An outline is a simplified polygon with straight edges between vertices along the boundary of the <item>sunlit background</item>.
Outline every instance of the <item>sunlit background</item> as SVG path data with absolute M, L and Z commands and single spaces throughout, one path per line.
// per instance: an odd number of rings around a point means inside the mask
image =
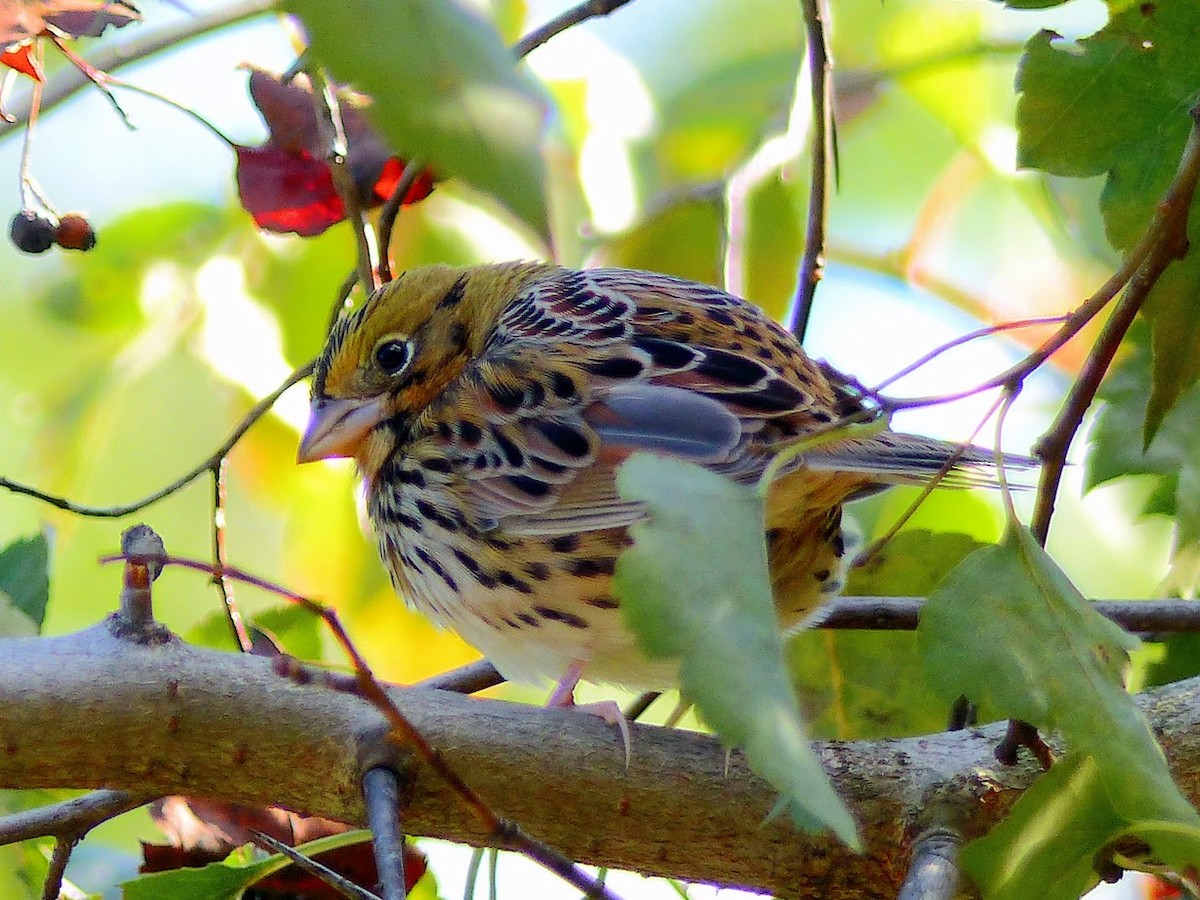
M 344 224 L 313 240 L 258 234 L 236 202 L 231 150 L 179 111 L 135 94 L 117 92 L 137 129 L 130 131 L 96 90 L 85 90 L 38 122 L 31 171 L 60 210 L 86 209 L 98 227 L 99 245 L 91 254 L 27 257 L 0 243 L 0 474 L 87 504 L 121 504 L 152 492 L 208 457 L 247 409 L 317 351 L 337 288 L 353 264 L 353 242 Z M 1021 43 L 1042 26 L 1070 37 L 1091 33 L 1106 20 L 1101 0 L 1082 0 L 1046 13 L 1016 13 L 982 0 L 836 0 L 833 11 L 840 177 L 832 208 L 828 269 L 805 344 L 811 353 L 873 385 L 947 340 L 992 321 L 1059 313 L 1089 294 L 1113 265 L 1093 210 L 1096 182 L 1052 183 L 1015 170 L 1013 77 Z M 576 160 L 585 206 L 566 265 L 611 264 L 656 269 L 726 286 L 783 317 L 793 291 L 807 196 L 807 83 L 792 103 L 804 34 L 795 0 L 636 0 L 612 16 L 580 26 L 533 53 L 527 64 L 550 87 L 560 112 L 553 129 Z M 230 456 L 228 540 L 231 562 L 337 604 L 381 677 L 406 682 L 467 662 L 475 652 L 407 611 L 395 598 L 357 517 L 352 472 L 344 464 L 292 465 L 308 400 L 303 385 L 290 391 Z M 46 527 L 56 543 L 47 632 L 63 633 L 94 622 L 114 606 L 120 571 L 95 563 L 134 519 L 151 523 L 174 554 L 209 556 L 211 483 L 202 478 L 173 497 L 121 522 L 67 516 L 26 498 L 0 494 L 0 544 Z M 259 144 L 266 133 L 247 95 L 245 64 L 282 72 L 296 59 L 292 33 L 265 14 L 120 70 L 119 75 L 192 108 L 239 143 Z M 1170 522 L 1137 518 L 1139 485 L 1128 482 L 1081 496 L 1079 465 L 1069 471 L 1049 548 L 1086 594 L 1099 597 L 1147 597 L 1166 573 Z M 400 216 L 393 250 L 399 266 L 539 256 L 546 251 L 495 204 L 452 182 Z M 969 344 L 889 388 L 894 395 L 938 394 L 970 387 L 1019 359 L 1025 345 L 998 338 Z M 158 617 L 192 639 L 227 643 L 216 594 L 196 573 L 168 571 L 158 583 Z M 1004 425 L 1004 449 L 1025 453 L 1044 429 L 1081 355 L 1075 346 L 1030 381 Z M 156 839 L 148 819 L 131 815 L 102 828 L 78 852 L 73 874 L 86 886 L 104 884 L 106 868 L 131 873 L 130 834 Z M 954 439 L 970 436 L 995 398 L 983 396 L 897 416 L 896 427 Z M 926 514 L 982 539 L 996 538 L 1003 520 L 993 498 L 964 492 L 939 496 Z M 245 588 L 238 597 L 300 655 L 325 656 L 329 642 L 310 621 Z M 570 897 L 574 892 L 520 860 L 505 857 L 500 866 L 501 896 Z M 568 4 L 483 2 L 511 40 Z M 428 842 L 443 897 L 462 896 L 468 850 Z M 188 21 L 188 15 L 162 2 L 146 7 L 146 22 L 85 46 L 85 52 Z M 855 509 L 862 530 L 876 535 L 913 497 L 898 491 Z M 0 138 L 0 176 L 9 178 L 5 217 L 16 211 L 21 132 Z M 816 700 L 814 723 L 823 737 L 872 736 Z M 679 896 L 667 882 L 613 875 L 613 888 L 630 898 Z M 799 653 L 837 654 L 832 637 L 808 636 Z M 543 696 L 532 687 L 505 687 L 499 695 L 533 702 Z M 224 5 L 190 0 L 198 14 Z M 989 423 L 976 440 L 996 439 Z

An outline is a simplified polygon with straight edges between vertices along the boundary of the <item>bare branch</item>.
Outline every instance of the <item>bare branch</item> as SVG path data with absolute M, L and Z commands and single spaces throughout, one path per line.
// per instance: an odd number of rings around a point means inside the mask
M 365 292 L 370 293 L 378 286 L 379 251 L 375 239 L 375 234 L 367 220 L 358 189 L 348 163 L 349 149 L 342 118 L 341 106 L 336 90 L 320 67 L 314 64 L 307 67 L 316 119 L 325 151 L 325 161 L 329 169 L 335 189 L 343 205 L 346 220 L 355 237 L 357 279 Z
M 373 846 L 384 900 L 405 900 L 407 893 L 404 874 L 404 835 L 401 827 L 400 814 L 401 807 L 398 780 L 395 773 L 383 767 L 377 767 L 366 771 L 363 780 L 363 793 L 369 827 L 373 836 Z
M 1031 530 L 1041 544 L 1045 545 L 1068 449 L 1127 331 L 1156 283 L 1172 262 L 1183 257 L 1189 249 L 1187 229 L 1188 216 L 1200 177 L 1200 106 L 1191 110 L 1193 126 L 1175 179 L 1157 208 L 1151 230 L 1158 235 L 1146 260 L 1133 275 L 1121 299 L 1099 335 L 1059 414 L 1038 445 L 1038 454 L 1044 460 Z
M 963 836 L 977 835 L 1000 819 L 1041 769 L 1032 761 L 1004 768 L 991 756 L 1003 724 L 911 739 L 815 745 L 861 828 L 868 852 L 857 858 L 829 836 L 802 836 L 782 817 L 764 822 L 776 799 L 772 789 L 749 772 L 739 752 L 730 756 L 711 736 L 634 724 L 633 759 L 627 771 L 619 741 L 606 724 L 576 714 L 411 688 L 388 692 L 454 769 L 470 773 L 474 788 L 504 815 L 580 862 L 774 891 L 779 897 L 822 896 L 895 897 L 932 789 L 964 811 Z M 175 640 L 154 646 L 131 645 L 102 626 L 61 638 L 0 640 L 0 786 L 17 788 L 113 786 L 151 793 L 211 796 L 249 805 L 277 804 L 343 821 L 365 822 L 361 784 L 365 748 L 375 747 L 386 724 L 375 708 L 355 697 L 280 680 L 266 659 L 194 648 Z M 1194 801 L 1200 794 L 1200 679 L 1150 691 L 1137 700 L 1162 738 L 1176 781 Z M 480 844 L 489 834 L 434 773 L 415 762 L 401 761 L 400 774 L 413 788 L 403 816 L 407 832 Z
M 827 611 L 818 627 L 826 629 L 859 630 L 912 630 L 917 627 L 920 610 L 925 601 L 916 597 L 865 597 L 837 597 L 826 606 Z M 1183 633 L 1200 632 L 1200 602 L 1184 600 L 1097 600 L 1092 605 L 1095 610 L 1127 630 L 1136 633 Z
M 157 796 L 134 792 L 102 789 L 75 798 L 35 809 L 19 812 L 0 818 L 0 845 L 42 837 L 82 834 L 101 823 L 151 802 Z

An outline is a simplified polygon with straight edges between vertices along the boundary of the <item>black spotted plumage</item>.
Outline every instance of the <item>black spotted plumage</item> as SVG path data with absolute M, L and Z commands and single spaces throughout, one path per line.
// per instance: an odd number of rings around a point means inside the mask
M 335 326 L 314 372 L 312 421 L 301 448 L 301 458 L 349 454 L 358 460 L 383 557 L 405 598 L 485 651 L 508 677 L 585 677 L 643 687 L 667 687 L 675 677 L 672 663 L 646 659 L 624 623 L 610 585 L 617 560 L 643 510 L 617 493 L 615 470 L 632 452 L 649 452 L 699 464 L 745 484 L 757 481 L 780 449 L 848 416 L 869 415 L 870 399 L 856 381 L 807 356 L 791 335 L 752 304 L 712 287 L 658 274 L 616 269 L 577 271 L 531 262 L 461 268 L 437 266 L 406 272 Z M 840 586 L 851 543 L 840 513 L 844 501 L 892 483 L 921 483 L 933 476 L 956 448 L 949 443 L 885 431 L 871 437 L 828 441 L 810 446 L 779 473 L 767 494 L 766 527 L 771 572 L 781 627 L 793 627 Z M 389 340 L 413 350 L 402 371 L 390 375 L 374 367 L 372 350 Z M 958 465 L 972 467 L 992 462 L 988 452 L 968 447 Z

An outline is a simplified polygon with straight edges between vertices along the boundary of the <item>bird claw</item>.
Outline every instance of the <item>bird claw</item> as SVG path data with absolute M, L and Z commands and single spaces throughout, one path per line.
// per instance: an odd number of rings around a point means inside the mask
M 619 705 L 612 700 L 582 704 L 573 704 L 575 709 L 600 718 L 618 729 L 623 745 L 626 771 L 630 768 L 631 758 L 631 731 L 628 720 Z
M 628 720 L 618 704 L 613 700 L 581 704 L 575 703 L 574 690 L 582 675 L 583 667 L 582 663 L 575 663 L 566 671 L 553 690 L 546 704 L 547 708 L 572 708 L 598 717 L 617 728 L 622 739 L 626 771 L 631 761 L 631 732 Z

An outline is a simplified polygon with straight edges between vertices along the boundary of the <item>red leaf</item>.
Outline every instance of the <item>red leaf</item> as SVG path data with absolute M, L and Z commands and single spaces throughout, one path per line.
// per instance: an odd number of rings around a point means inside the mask
M 99 37 L 109 26 L 119 28 L 141 19 L 141 13 L 131 4 L 120 2 L 89 2 L 85 0 L 59 0 L 40 4 L 44 7 L 43 17 L 47 24 L 69 37 Z
M 165 798 L 150 807 L 152 815 L 171 841 L 170 845 L 143 844 L 142 873 L 164 871 L 182 867 L 199 867 L 225 858 L 231 850 L 252 840 L 251 829 L 261 831 L 291 846 L 349 830 L 351 826 L 318 817 L 306 817 L 274 807 L 255 808 L 199 799 L 175 796 Z M 305 897 L 314 900 L 336 900 L 340 894 L 299 868 L 290 866 L 254 884 L 257 895 L 265 898 Z M 363 887 L 373 889 L 379 879 L 371 845 L 364 843 L 336 849 L 313 857 L 323 864 Z M 404 849 L 404 872 L 406 885 L 410 890 L 427 870 L 424 854 L 406 845 Z
M 373 188 L 373 192 L 379 203 L 385 201 L 395 190 L 407 167 L 398 157 L 391 157 L 385 164 L 381 173 Z M 434 181 L 431 172 L 426 168 L 416 179 L 403 200 L 402 205 L 410 205 L 424 199 L 432 192 Z
M 28 41 L 0 52 L 0 64 L 5 65 L 40 82 L 44 80 L 44 72 L 39 62 L 32 54 L 33 45 L 32 41 Z
M 237 181 L 240 199 L 261 229 L 279 232 L 294 232 L 302 236 L 316 236 L 345 217 L 344 206 L 335 189 L 327 164 L 323 161 L 324 149 L 309 86 L 300 76 L 287 84 L 268 72 L 253 69 L 249 79 L 250 94 L 270 133 L 267 142 L 258 148 L 238 147 Z M 341 112 L 347 144 L 347 164 L 362 204 L 369 209 L 380 204 L 391 194 L 404 171 L 405 163 L 389 151 L 358 109 L 363 98 L 348 95 L 341 99 Z M 417 202 L 432 192 L 433 176 L 423 172 L 404 200 L 405 204 Z
M 105 0 L 20 0 L 20 2 L 0 2 L 0 46 L 17 43 L 40 35 L 50 28 L 63 37 L 97 37 L 109 26 L 118 28 L 141 19 L 140 13 L 134 5 L 124 2 Z
M 274 232 L 292 232 L 305 237 L 315 236 L 345 218 L 344 206 L 334 186 L 328 166 L 305 151 L 292 154 L 267 144 L 257 148 L 236 147 L 238 161 L 236 175 L 239 197 L 259 228 Z

